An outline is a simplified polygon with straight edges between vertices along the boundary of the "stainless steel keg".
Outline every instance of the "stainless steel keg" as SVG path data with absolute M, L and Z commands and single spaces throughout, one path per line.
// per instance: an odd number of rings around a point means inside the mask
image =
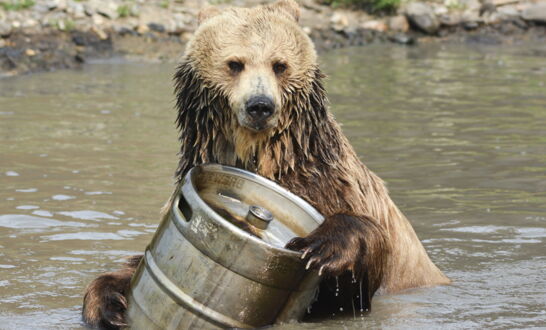
M 305 201 L 267 179 L 240 169 L 214 164 L 195 166 L 186 176 L 179 193 L 152 240 L 133 279 L 128 312 L 128 317 L 134 329 L 253 328 L 300 318 L 314 298 L 319 280 L 315 271 L 306 271 L 300 253 L 284 249 L 285 244 L 294 236 L 305 236 L 319 226 L 324 218 Z

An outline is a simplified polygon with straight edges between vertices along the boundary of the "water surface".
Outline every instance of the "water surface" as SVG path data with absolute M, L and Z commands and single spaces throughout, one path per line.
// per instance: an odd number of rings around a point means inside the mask
M 333 51 L 321 57 L 333 111 L 364 162 L 387 182 L 394 200 L 410 219 L 433 260 L 454 280 L 453 285 L 376 297 L 370 316 L 328 321 L 319 327 L 446 328 L 538 328 L 546 325 L 546 45 L 502 47 L 441 46 L 435 45 L 414 48 L 374 46 Z M 171 80 L 175 65 L 143 64 L 110 62 L 87 65 L 82 71 L 64 71 L 0 80 L 0 319 L 1 329 L 80 328 L 80 312 L 83 288 L 99 273 L 116 269 L 125 256 L 142 252 L 157 227 L 159 210 L 171 193 L 177 148 Z M 280 327 L 317 329 L 317 324 L 293 324 Z

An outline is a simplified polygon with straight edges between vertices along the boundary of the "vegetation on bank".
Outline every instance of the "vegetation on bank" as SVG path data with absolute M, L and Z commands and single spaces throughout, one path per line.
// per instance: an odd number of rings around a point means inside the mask
M 6 0 L 4 1 L 0 1 L 0 8 L 2 8 L 7 11 L 14 10 L 21 10 L 30 8 L 34 6 L 36 1 L 32 0 Z

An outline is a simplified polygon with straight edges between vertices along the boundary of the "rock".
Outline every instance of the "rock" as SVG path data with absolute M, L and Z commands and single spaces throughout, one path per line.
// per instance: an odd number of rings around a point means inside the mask
M 440 25 L 439 21 L 434 13 L 433 9 L 428 5 L 424 3 L 418 2 L 412 2 L 407 5 L 405 12 L 406 15 L 411 24 L 420 30 L 428 34 L 435 34 L 438 30 Z
M 59 20 L 61 21 L 57 21 L 56 24 L 57 28 L 61 31 L 66 31 L 67 29 L 67 27 L 64 20 Z
M 520 19 L 520 16 L 518 10 L 512 6 L 503 6 L 505 7 L 501 7 L 497 8 L 497 12 L 501 15 L 502 15 L 503 19 Z
M 84 10 L 87 15 L 92 16 L 97 13 L 103 16 L 113 20 L 119 17 L 118 11 L 118 7 L 117 3 L 111 1 L 89 0 L 84 5 Z
M 150 31 L 148 30 L 150 30 L 148 26 L 144 24 L 139 24 L 141 25 L 138 25 L 136 29 L 137 33 L 140 33 L 138 34 L 142 35 L 146 33 Z
M 167 32 L 173 34 L 179 35 L 187 31 L 191 31 L 192 29 L 191 25 L 183 23 L 184 22 L 178 21 L 172 21 L 172 24 L 168 25 L 167 28 Z
M 28 48 L 30 49 L 26 49 L 25 51 L 25 55 L 29 56 L 30 57 L 31 57 L 36 55 L 36 51 L 32 49 Z
M 75 18 L 84 18 L 86 15 L 85 9 L 83 4 L 76 2 L 69 2 L 67 6 L 66 12 L 71 15 Z
M 182 22 L 180 25 L 177 21 L 171 18 L 169 18 L 169 19 L 160 24 L 157 24 L 163 26 L 163 31 L 159 31 L 155 30 L 155 31 L 163 33 L 165 32 L 171 34 L 180 34 L 184 29 L 185 31 L 185 26 Z
M 486 15 L 482 15 L 485 17 L 483 19 L 485 24 L 490 25 L 498 24 L 502 22 L 503 20 L 503 19 L 502 15 L 501 15 L 496 12 L 491 13 Z
M 411 37 L 404 33 L 397 33 L 397 34 L 389 36 L 389 40 L 396 43 L 401 44 L 407 45 L 411 45 L 415 44 L 415 39 Z
M 323 11 L 325 7 L 318 4 L 314 1 L 310 0 L 304 0 L 300 2 L 302 7 L 313 11 L 319 13 Z
M 493 14 L 497 11 L 496 5 L 489 0 L 483 0 L 480 7 L 479 12 L 479 16 L 489 16 Z
M 31 18 L 28 18 L 23 21 L 22 26 L 24 28 L 33 28 L 37 26 L 39 22 Z
M 394 16 L 390 18 L 389 17 L 388 25 L 390 30 L 400 32 L 407 32 L 409 29 L 409 24 L 406 17 L 402 15 L 398 15 L 400 16 Z
M 93 16 L 92 14 L 92 23 L 97 26 L 103 25 L 104 23 L 104 17 L 98 14 L 94 14 Z
M 96 9 L 97 13 L 98 13 L 108 18 L 113 20 L 118 18 L 119 16 L 117 9 L 118 11 L 118 5 L 112 2 L 108 2 L 107 4 Z
M 524 30 L 528 28 L 527 24 L 523 19 L 517 18 L 512 20 L 512 24 L 517 27 Z
M 376 31 L 385 32 L 389 29 L 388 28 L 387 24 L 381 21 L 377 20 L 372 20 L 370 21 L 365 22 L 362 24 L 362 28 Z
M 192 38 L 193 34 L 194 33 L 189 32 L 185 32 L 180 35 L 180 40 L 183 42 L 187 42 Z
M 447 7 L 453 8 L 461 6 L 458 0 L 444 0 L 443 4 Z
M 138 35 L 130 26 L 122 24 L 114 24 L 112 27 L 115 32 L 120 35 Z
M 47 0 L 49 1 L 45 1 L 45 5 L 50 11 L 55 10 L 65 10 L 67 5 L 66 0 Z
M 479 23 L 475 21 L 466 21 L 468 22 L 464 22 L 463 25 L 464 29 L 469 30 L 473 30 L 478 28 L 479 27 Z
M 480 1 L 478 0 L 460 0 L 460 3 L 462 7 L 468 10 L 470 10 L 478 12 L 482 5 Z
M 43 15 L 51 10 L 49 8 L 45 3 L 39 2 L 32 7 L 32 11 L 35 13 L 38 13 L 42 15 Z
M 169 33 L 181 33 L 186 27 L 184 23 L 186 19 L 184 14 L 176 14 L 175 13 L 176 17 L 169 11 L 159 8 L 143 6 L 141 9 L 140 15 L 138 19 L 138 24 L 147 27 L 146 32 L 150 30 L 162 33 L 168 32 Z M 139 30 L 144 31 L 142 28 Z
M 84 10 L 86 15 L 91 16 L 93 16 L 96 12 L 95 13 L 95 8 L 88 3 L 85 3 L 84 6 Z
M 460 13 L 456 12 L 452 12 L 454 13 L 439 16 L 439 20 L 442 25 L 449 26 L 455 26 L 460 24 L 462 20 Z
M 128 9 L 130 10 L 129 15 L 134 17 L 138 17 L 140 14 L 140 7 L 137 5 L 133 5 Z
M 478 23 L 483 21 L 483 18 L 479 16 L 479 12 L 472 10 L 467 10 L 462 13 L 461 17 L 461 21 L 464 27 L 471 27 L 478 24 Z
M 436 16 L 437 15 L 443 15 L 448 13 L 448 8 L 442 5 L 436 5 L 433 10 Z
M 185 24 L 183 25 L 191 24 L 192 21 L 192 17 L 190 15 L 179 13 L 175 13 L 173 16 L 173 18 L 176 22 L 178 24 Z
M 344 29 L 348 27 L 349 23 L 348 17 L 342 13 L 336 12 L 331 16 L 330 22 L 333 29 L 338 32 L 343 31 Z
M 79 33 L 75 33 L 73 37 L 72 38 L 73 43 L 77 46 L 84 46 L 87 44 L 87 40 L 86 39 L 83 35 L 84 34 Z
M 521 16 L 524 20 L 542 23 L 546 23 L 546 3 L 536 3 L 526 7 L 522 12 Z
M 96 27 L 92 27 L 91 30 L 93 32 L 98 36 L 100 40 L 104 40 L 108 39 L 108 34 L 101 29 Z
M 164 25 L 159 23 L 149 23 L 148 26 L 149 29 L 153 31 L 159 32 L 160 33 L 164 33 L 166 30 Z
M 12 25 L 3 20 L 1 21 L 0 22 L 0 37 L 6 37 L 10 35 L 12 31 Z

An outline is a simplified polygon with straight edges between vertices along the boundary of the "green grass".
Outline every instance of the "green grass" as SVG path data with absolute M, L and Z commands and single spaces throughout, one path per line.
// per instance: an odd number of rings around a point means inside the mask
M 76 28 L 76 24 L 73 20 L 69 19 L 65 19 L 63 20 L 52 20 L 48 23 L 53 26 L 58 30 L 60 31 L 64 31 L 68 32 L 73 30 Z
M 0 7 L 7 11 L 13 10 L 12 11 L 22 10 L 30 8 L 35 5 L 35 1 L 33 0 L 12 0 L 8 1 L 0 1 Z
M 123 4 L 125 5 L 122 5 L 117 8 L 117 12 L 119 16 L 121 18 L 130 16 L 131 12 L 131 8 L 127 4 Z
M 170 1 L 168 0 L 165 0 L 161 1 L 159 5 L 161 8 L 165 8 L 165 9 L 169 8 L 170 4 Z
M 325 3 L 330 5 L 333 7 L 347 7 L 358 8 L 366 10 L 375 13 L 394 13 L 399 6 L 402 0 L 324 0 Z

